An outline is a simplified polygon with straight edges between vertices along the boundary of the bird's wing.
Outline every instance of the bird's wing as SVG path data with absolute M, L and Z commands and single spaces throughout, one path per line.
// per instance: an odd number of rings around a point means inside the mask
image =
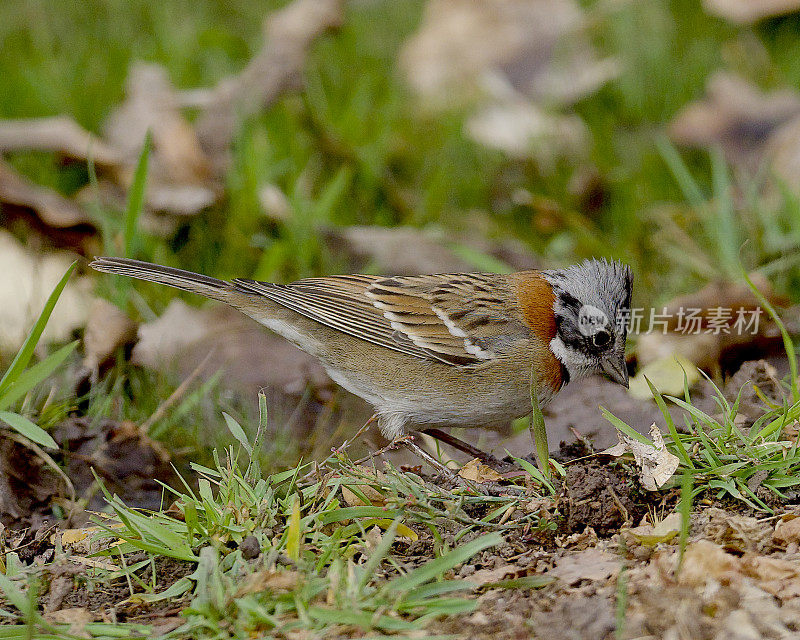
M 387 278 L 375 282 L 367 289 L 367 294 L 396 330 L 410 339 L 413 344 L 440 358 L 462 365 L 476 364 L 502 356 L 510 343 L 530 336 L 530 330 L 522 323 L 518 308 L 514 302 L 515 296 L 506 277 L 498 274 L 471 273 Z
M 244 280 L 234 280 L 235 285 L 245 291 L 262 295 L 302 315 L 347 334 L 396 351 L 426 359 L 432 359 L 456 366 L 474 365 L 499 356 L 505 340 L 512 334 L 516 337 L 529 331 L 508 310 L 507 282 L 495 274 L 437 274 L 428 276 L 390 277 L 358 275 L 311 278 L 284 285 Z

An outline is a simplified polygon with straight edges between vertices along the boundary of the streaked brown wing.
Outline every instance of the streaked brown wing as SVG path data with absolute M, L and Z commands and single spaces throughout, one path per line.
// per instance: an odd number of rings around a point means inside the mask
M 324 325 L 352 336 L 395 351 L 421 358 L 430 358 L 431 354 L 413 344 L 411 340 L 398 333 L 380 311 L 365 294 L 368 287 L 383 276 L 347 275 L 304 279 L 285 285 L 241 279 L 237 279 L 232 282 L 243 291 L 262 295 L 287 308 Z
M 444 358 L 452 358 L 460 364 L 475 364 L 498 357 L 498 353 L 509 340 L 528 336 L 529 332 L 511 306 L 512 294 L 508 287 L 508 281 L 503 275 L 474 273 L 470 274 L 440 274 L 429 276 L 395 277 L 376 281 L 367 289 L 367 295 L 392 323 L 393 327 L 407 336 L 415 345 Z
M 238 288 L 262 295 L 294 311 L 334 329 L 381 346 L 417 357 L 436 360 L 457 366 L 475 365 L 497 356 L 491 349 L 492 328 L 505 326 L 511 322 L 506 316 L 506 300 L 497 297 L 497 286 L 505 286 L 505 281 L 493 274 L 436 274 L 436 275 L 388 278 L 379 276 L 353 275 L 305 279 L 286 285 L 280 285 L 247 280 L 233 280 Z M 515 331 L 522 328 L 515 323 Z

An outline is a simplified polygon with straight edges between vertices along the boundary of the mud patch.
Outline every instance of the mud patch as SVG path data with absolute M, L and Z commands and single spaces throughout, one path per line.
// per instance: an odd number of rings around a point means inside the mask
M 568 466 L 561 496 L 565 505 L 566 517 L 565 526 L 568 533 L 585 531 L 586 527 L 591 527 L 601 536 L 606 536 L 618 531 L 621 526 L 639 521 L 647 510 L 647 500 L 638 486 L 634 484 L 636 475 L 619 463 L 604 465 L 598 460 L 576 462 Z

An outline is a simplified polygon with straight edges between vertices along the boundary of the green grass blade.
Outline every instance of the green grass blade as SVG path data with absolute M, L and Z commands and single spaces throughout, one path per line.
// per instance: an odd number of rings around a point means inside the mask
M 498 533 L 489 533 L 467 544 L 452 550 L 444 555 L 417 568 L 405 575 L 389 583 L 386 587 L 387 591 L 395 593 L 406 592 L 434 579 L 450 569 L 467 560 L 476 554 L 490 547 L 500 544 L 504 540 Z
M 517 457 L 513 457 L 516 463 L 534 478 L 537 482 L 546 487 L 551 494 L 555 494 L 555 490 L 553 485 L 550 482 L 539 470 L 526 460 Z M 499 509 L 504 511 L 508 508 L 504 506 Z
M 534 442 L 539 468 L 542 473 L 546 478 L 550 478 L 549 457 L 549 451 L 545 421 L 544 416 L 538 401 L 537 392 L 538 381 L 535 370 L 531 369 L 531 376 L 530 393 L 532 409 L 530 427 Z
M 144 205 L 148 165 L 152 143 L 152 135 L 149 129 L 146 134 L 142 148 L 135 171 L 133 182 L 130 189 L 125 217 L 124 239 L 125 245 L 125 257 L 132 257 L 133 243 L 135 236 L 137 221 Z
M 77 347 L 79 341 L 74 341 L 56 351 L 40 362 L 20 374 L 16 381 L 8 387 L 6 391 L 0 398 L 0 410 L 7 409 L 34 387 L 47 378 L 56 370 Z
M 752 281 L 743 266 L 741 270 L 742 275 L 752 292 L 759 302 L 767 311 L 780 330 L 784 346 L 790 366 L 791 390 L 793 404 L 800 402 L 800 389 L 798 389 L 798 368 L 794 344 L 788 332 L 773 306 L 759 290 Z
M 720 149 L 716 148 L 711 151 L 712 175 L 716 215 L 706 223 L 706 228 L 716 247 L 719 260 L 725 274 L 731 281 L 735 280 L 739 270 L 739 248 L 741 243 L 738 222 L 735 217 L 733 202 L 731 196 L 731 183 L 724 157 Z
M 656 139 L 656 147 L 665 163 L 670 170 L 684 196 L 694 208 L 701 208 L 705 202 L 705 198 L 699 186 L 692 176 L 680 155 L 676 149 L 664 135 Z
M 252 457 L 253 449 L 243 429 L 239 423 L 226 412 L 221 412 L 224 418 L 229 431 L 234 437 L 245 449 L 250 456 Z
M 6 411 L 0 411 L 0 420 L 6 423 L 19 433 L 37 444 L 48 448 L 57 449 L 58 446 L 51 436 L 40 427 L 27 418 L 19 414 Z
M 632 438 L 642 443 L 650 446 L 654 446 L 652 442 L 645 436 L 641 434 L 617 417 L 612 414 L 609 410 L 602 406 L 600 406 L 601 413 L 615 428 Z
M 671 438 L 675 445 L 678 455 L 685 466 L 691 468 L 695 468 L 685 448 L 671 415 L 661 394 L 658 390 L 645 375 L 644 378 L 650 389 L 654 399 L 664 418 Z

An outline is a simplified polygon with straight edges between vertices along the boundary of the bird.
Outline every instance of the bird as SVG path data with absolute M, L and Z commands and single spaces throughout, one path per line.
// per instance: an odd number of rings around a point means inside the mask
M 407 276 L 387 276 L 356 274 L 305 278 L 285 285 L 246 279 L 226 281 L 188 271 L 127 258 L 97 257 L 89 264 L 94 270 L 163 284 L 229 304 L 318 359 L 334 382 L 374 406 L 373 419 L 390 442 L 402 440 L 412 430 L 443 433 L 441 427 L 494 427 L 531 413 L 531 382 L 542 408 L 570 382 L 598 372 L 627 387 L 628 375 L 625 358 L 627 331 L 625 319 L 631 304 L 633 277 L 630 267 L 616 261 L 592 259 L 561 269 L 520 271 L 513 273 L 449 273 Z

